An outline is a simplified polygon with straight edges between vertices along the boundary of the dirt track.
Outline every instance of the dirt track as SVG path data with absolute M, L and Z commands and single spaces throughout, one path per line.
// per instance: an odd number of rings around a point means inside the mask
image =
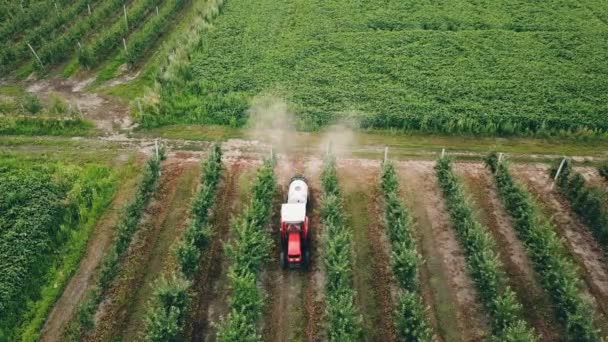
M 77 271 L 72 277 L 49 314 L 41 333 L 41 341 L 58 341 L 66 324 L 71 318 L 91 283 L 94 272 L 111 242 L 114 234 L 114 228 L 120 217 L 123 207 L 133 198 L 139 177 L 135 177 L 127 180 L 125 184 L 120 185 L 114 198 L 109 208 L 100 219 L 93 231 L 89 239 L 86 252 L 80 263 Z
M 125 333 L 132 339 L 137 338 L 137 333 L 142 327 L 143 314 L 148 297 L 152 291 L 153 283 L 165 268 L 165 263 L 170 253 L 170 247 L 183 230 L 188 216 L 189 204 L 195 189 L 198 172 L 198 162 L 189 159 L 169 158 L 163 165 L 162 172 L 158 187 L 153 201 L 146 210 L 145 216 L 121 266 L 121 270 L 117 279 L 109 288 L 108 294 L 95 315 L 96 324 L 95 329 L 87 339 L 93 341 L 103 341 L 116 338 L 121 339 Z
M 297 161 L 282 159 L 276 165 L 277 179 L 280 189 L 280 194 L 277 199 L 271 234 L 275 243 L 272 257 L 264 272 L 263 283 L 268 298 L 264 317 L 263 336 L 264 341 L 282 341 L 303 340 L 314 341 L 318 340 L 319 326 L 319 320 L 321 313 L 321 304 L 318 295 L 322 289 L 319 283 L 321 277 L 318 242 L 322 227 L 319 224 L 320 185 L 318 172 L 314 168 L 315 162 L 306 161 L 302 158 Z M 310 185 L 311 205 L 310 226 L 312 233 L 312 240 L 311 263 L 308 270 L 282 270 L 278 261 L 280 249 L 279 228 L 280 214 L 278 209 L 286 196 L 288 183 L 291 177 L 298 173 L 306 175 Z
M 192 341 L 214 340 L 215 330 L 211 323 L 218 313 L 226 314 L 226 303 L 222 302 L 226 297 L 225 276 L 228 266 L 223 257 L 223 244 L 230 242 L 230 225 L 235 213 L 239 213 L 239 208 L 242 204 L 237 201 L 239 189 L 239 179 L 244 167 L 238 160 L 233 163 L 225 163 L 224 175 L 217 194 L 218 198 L 213 210 L 211 221 L 215 236 L 208 248 L 203 254 L 199 268 L 198 275 L 194 282 L 193 289 L 192 308 L 190 314 L 189 323 L 186 329 L 186 336 L 190 336 Z
M 478 294 L 472 281 L 467 272 L 463 251 L 460 247 L 454 230 L 449 223 L 449 217 L 433 170 L 434 162 L 412 161 L 397 163 L 398 171 L 405 196 L 414 216 L 418 223 L 417 227 L 421 241 L 423 256 L 427 261 L 424 265 L 428 269 L 424 272 L 430 278 L 423 277 L 423 291 L 427 292 L 424 297 L 433 297 L 434 311 L 438 324 L 438 332 L 441 338 L 446 341 L 480 341 L 489 335 L 488 319 L 478 299 Z

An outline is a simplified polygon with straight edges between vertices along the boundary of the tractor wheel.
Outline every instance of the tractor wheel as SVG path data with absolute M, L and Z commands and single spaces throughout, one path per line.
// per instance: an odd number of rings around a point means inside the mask
M 307 248 L 304 250 L 303 257 L 303 262 L 302 260 L 303 267 L 306 271 L 309 268 L 311 256 L 310 255 L 310 250 L 311 249 Z
M 286 253 L 282 250 L 281 250 L 280 254 L 280 258 L 281 268 L 283 269 L 287 269 L 288 267 L 288 262 Z

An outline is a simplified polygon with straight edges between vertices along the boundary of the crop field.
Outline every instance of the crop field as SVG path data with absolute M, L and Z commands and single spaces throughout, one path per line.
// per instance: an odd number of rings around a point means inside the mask
M 357 0 L 0 0 L 0 341 L 63 341 L 433 341 L 606 341 L 608 334 L 608 5 L 605 0 L 495 0 Z M 281 205 L 291 201 L 293 179 L 307 184 L 306 220 L 286 221 Z

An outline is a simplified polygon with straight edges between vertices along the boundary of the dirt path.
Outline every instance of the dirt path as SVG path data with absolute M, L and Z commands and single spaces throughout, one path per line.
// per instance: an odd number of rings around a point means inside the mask
M 243 166 L 238 160 L 231 164 L 225 163 L 224 175 L 218 190 L 216 203 L 213 208 L 211 221 L 215 236 L 208 248 L 203 253 L 198 274 L 194 282 L 193 288 L 192 309 L 186 330 L 186 336 L 191 336 L 192 341 L 212 340 L 215 335 L 215 330 L 211 325 L 209 319 L 209 311 L 215 299 L 226 297 L 220 292 L 224 288 L 219 281 L 228 269 L 224 258 L 224 252 L 223 245 L 229 242 L 231 220 L 243 204 L 237 201 L 238 195 L 238 180 L 242 172 Z
M 353 233 L 354 267 L 354 284 L 356 292 L 355 301 L 363 317 L 364 339 L 368 341 L 395 341 L 396 337 L 393 319 L 394 302 L 392 296 L 392 289 L 394 285 L 390 265 L 389 253 L 391 248 L 384 230 L 380 222 L 382 215 L 377 205 L 377 200 L 380 195 L 378 181 L 380 162 L 349 159 L 339 160 L 339 176 L 343 191 L 348 224 Z
M 477 217 L 482 224 L 488 228 L 496 241 L 500 259 L 504 265 L 511 286 L 524 308 L 524 314 L 527 321 L 540 334 L 543 341 L 562 341 L 565 334 L 562 327 L 558 322 L 549 297 L 542 288 L 522 243 L 518 238 L 510 217 L 503 207 L 491 175 L 482 163 L 459 163 L 454 166 L 455 171 L 462 180 L 464 187 L 471 199 L 471 203 L 476 210 Z
M 41 341 L 58 341 L 65 326 L 72 317 L 76 309 L 78 304 L 89 287 L 95 270 L 113 238 L 115 226 L 119 219 L 123 208 L 134 196 L 139 179 L 139 177 L 134 177 L 119 185 L 117 192 L 110 206 L 102 216 L 98 222 L 89 239 L 84 257 L 82 259 L 76 272 L 72 277 L 49 314 L 41 333 Z
M 555 226 L 558 234 L 563 237 L 567 249 L 581 270 L 581 274 L 587 286 L 591 301 L 598 311 L 598 317 L 600 317 L 602 329 L 607 333 L 608 323 L 608 263 L 601 248 L 587 227 L 580 223 L 567 202 L 557 191 L 551 189 L 552 182 L 547 171 L 547 165 L 539 164 L 516 164 L 511 167 L 513 174 L 527 185 L 529 190 L 536 196 L 544 212 L 551 220 Z
M 418 161 L 411 161 L 397 163 L 400 180 L 406 201 L 417 223 L 418 234 L 421 240 L 421 249 L 425 261 L 424 266 L 425 270 L 422 275 L 422 284 L 425 301 L 431 296 L 434 306 L 432 307 L 438 323 L 436 328 L 441 338 L 446 341 L 479 341 L 489 336 L 488 319 L 478 299 L 478 294 L 472 281 L 467 272 L 465 260 L 454 231 L 449 222 L 449 217 L 433 170 L 434 162 Z
M 95 329 L 87 340 L 96 341 L 103 341 L 120 339 L 124 333 L 132 339 L 137 339 L 137 333 L 142 327 L 142 317 L 147 300 L 152 292 L 152 284 L 166 269 L 166 261 L 170 255 L 172 244 L 185 228 L 192 196 L 196 187 L 199 168 L 198 162 L 189 159 L 177 158 L 170 158 L 164 163 L 158 188 L 153 201 L 146 210 L 146 214 L 123 262 L 117 280 L 110 286 L 107 297 L 102 303 L 95 317 L 96 322 Z
M 318 173 L 312 172 L 311 163 L 306 162 L 302 157 L 293 160 L 285 159 L 279 159 L 276 169 L 277 180 L 281 190 L 276 202 L 276 210 L 274 215 L 271 233 L 275 242 L 271 261 L 267 266 L 263 279 L 263 284 L 267 294 L 268 301 L 264 317 L 263 340 L 268 341 L 287 341 L 302 340 L 317 341 L 317 335 L 318 317 L 321 313 L 315 293 L 318 289 L 317 282 L 319 270 L 319 255 L 318 251 L 319 231 L 319 180 Z M 310 226 L 312 237 L 311 263 L 308 270 L 282 270 L 278 260 L 280 251 L 279 225 L 280 219 L 280 205 L 286 197 L 289 181 L 294 174 L 301 174 L 306 176 L 309 182 L 311 200 Z

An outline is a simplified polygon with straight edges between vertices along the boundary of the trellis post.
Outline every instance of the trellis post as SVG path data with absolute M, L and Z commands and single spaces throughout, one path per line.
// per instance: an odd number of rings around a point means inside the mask
M 27 44 L 31 51 L 34 55 L 38 62 L 43 68 L 44 66 L 41 60 L 33 48 L 30 44 L 31 43 L 27 43 Z
M 128 23 L 126 7 L 126 5 L 123 5 L 124 18 L 126 27 L 126 31 L 128 31 L 129 30 Z
M 388 158 L 388 146 L 385 146 L 384 157 L 384 163 L 386 163 Z
M 566 157 L 564 157 L 561 162 L 554 178 L 553 182 L 551 186 L 551 190 L 553 190 L 558 179 L 561 173 L 566 161 Z

